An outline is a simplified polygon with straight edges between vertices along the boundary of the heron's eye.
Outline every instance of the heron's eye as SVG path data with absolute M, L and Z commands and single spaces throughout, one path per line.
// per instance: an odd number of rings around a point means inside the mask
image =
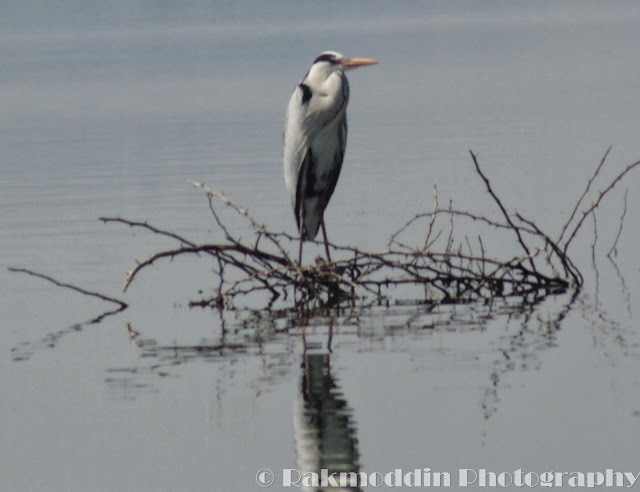
M 324 61 L 328 62 L 333 65 L 338 63 L 338 61 L 334 55 L 330 54 L 323 54 L 319 56 L 314 60 L 314 64 L 320 62 Z

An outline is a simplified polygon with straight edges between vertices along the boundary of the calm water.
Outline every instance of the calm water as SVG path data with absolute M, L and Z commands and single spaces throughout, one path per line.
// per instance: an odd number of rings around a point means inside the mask
M 593 223 L 587 224 L 572 251 L 588 282 L 583 292 L 549 299 L 525 309 L 506 304 L 428 309 L 404 306 L 311 319 L 304 328 L 285 318 L 239 316 L 187 308 L 189 300 L 216 287 L 209 266 L 203 258 L 161 264 L 143 274 L 124 295 L 121 290 L 126 272 L 140 259 L 172 244 L 143 232 L 100 223 L 98 216 L 113 215 L 148 221 L 204 242 L 218 235 L 203 196 L 185 182 L 193 178 L 225 192 L 274 229 L 295 229 L 281 173 L 281 125 L 288 96 L 317 53 L 327 49 L 380 59 L 380 65 L 351 73 L 350 142 L 341 180 L 326 216 L 332 240 L 378 250 L 413 213 L 431 209 L 434 184 L 442 202 L 496 216 L 497 211 L 474 174 L 467 150 L 474 149 L 504 201 L 556 236 L 608 145 L 614 145 L 601 181 L 640 157 L 637 47 L 640 43 L 640 8 L 635 2 L 539 2 L 523 5 L 497 3 L 321 2 L 294 6 L 286 2 L 151 7 L 147 2 L 28 4 L 14 3 L 0 21 L 0 267 L 2 423 L 0 474 L 7 490 L 258 490 L 254 475 L 265 467 L 277 473 L 273 490 L 281 490 L 282 468 L 340 467 L 369 473 L 429 467 L 456 476 L 460 468 L 506 471 L 600 471 L 606 468 L 639 473 L 640 397 L 640 351 L 638 330 L 640 175 L 632 175 L 599 209 L 595 269 L 592 261 Z M 7 266 L 25 266 L 65 281 L 126 300 L 132 307 L 95 325 L 86 323 L 110 306 L 32 278 L 6 272 Z M 629 188 L 625 224 L 615 265 L 605 258 L 618 229 L 625 187 Z

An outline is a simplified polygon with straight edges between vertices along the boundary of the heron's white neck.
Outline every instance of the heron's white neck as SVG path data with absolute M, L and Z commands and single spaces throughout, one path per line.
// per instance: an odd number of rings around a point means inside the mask
M 312 91 L 324 96 L 334 96 L 341 92 L 342 83 L 344 72 L 341 66 L 332 64 L 325 62 L 314 64 L 303 81 Z

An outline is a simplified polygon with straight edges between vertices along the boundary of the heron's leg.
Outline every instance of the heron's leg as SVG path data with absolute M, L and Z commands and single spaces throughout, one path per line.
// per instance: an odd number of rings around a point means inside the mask
M 302 235 L 301 233 L 300 238 L 299 252 L 298 261 L 299 265 L 302 266 L 302 256 L 303 242 L 304 240 Z
M 326 229 L 323 217 L 321 224 L 322 229 L 323 233 L 325 250 L 328 262 L 332 262 L 331 261 L 328 244 Z

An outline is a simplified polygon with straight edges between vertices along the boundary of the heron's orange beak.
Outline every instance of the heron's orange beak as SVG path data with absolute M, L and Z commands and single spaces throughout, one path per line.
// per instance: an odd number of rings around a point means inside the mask
M 377 60 L 369 58 L 350 58 L 346 57 L 340 59 L 339 62 L 345 69 L 349 69 L 363 66 L 374 65 L 379 63 Z

